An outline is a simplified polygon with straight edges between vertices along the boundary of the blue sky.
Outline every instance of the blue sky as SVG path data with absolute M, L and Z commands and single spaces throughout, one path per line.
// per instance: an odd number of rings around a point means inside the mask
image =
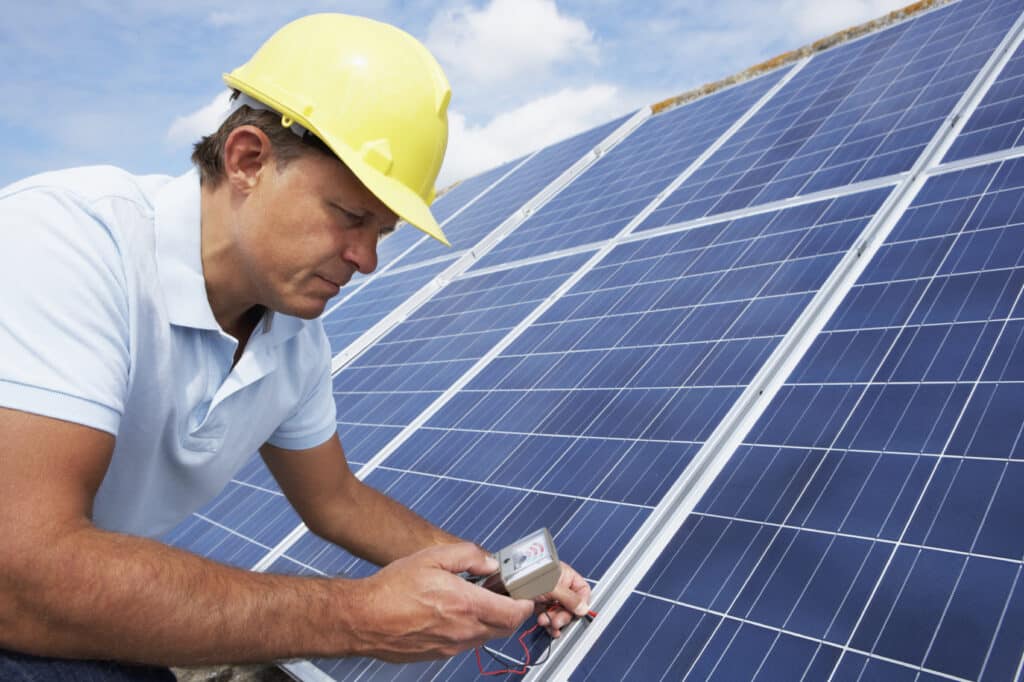
M 667 0 L 638 3 L 604 0 L 483 0 L 359 2 L 315 0 L 230 2 L 187 0 L 153 2 L 149 0 L 62 0 L 44 3 L 8 3 L 0 30 L 0 63 L 8 64 L 0 76 L 6 98 L 0 110 L 0 185 L 39 171 L 84 164 L 111 163 L 137 173 L 177 174 L 187 169 L 191 142 L 214 123 L 224 90 L 220 75 L 240 64 L 281 24 L 310 12 L 333 11 L 361 14 L 398 25 L 428 44 L 444 67 L 453 86 L 449 153 L 439 182 L 442 186 L 637 108 L 738 71 L 777 54 L 905 5 L 907 0 Z

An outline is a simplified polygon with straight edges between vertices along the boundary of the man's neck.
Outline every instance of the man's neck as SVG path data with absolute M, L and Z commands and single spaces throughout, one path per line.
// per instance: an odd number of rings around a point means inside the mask
M 223 182 L 216 187 L 202 186 L 201 191 L 201 258 L 207 296 L 214 317 L 222 329 L 239 341 L 239 348 L 235 358 L 236 362 L 253 330 L 265 311 L 263 307 L 241 297 L 245 284 L 242 280 L 241 269 L 235 263 L 230 221 L 230 188 Z
M 247 311 L 239 320 L 233 328 L 224 328 L 224 331 L 238 341 L 238 345 L 235 352 L 232 364 L 232 368 L 237 364 L 253 332 L 262 319 L 266 311 L 262 306 L 254 306 Z

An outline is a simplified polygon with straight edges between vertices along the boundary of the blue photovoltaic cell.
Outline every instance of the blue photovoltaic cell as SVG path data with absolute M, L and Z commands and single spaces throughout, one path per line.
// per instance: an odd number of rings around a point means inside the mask
M 639 637 L 657 639 L 664 624 L 685 620 L 704 623 L 694 634 L 702 643 L 675 653 L 647 650 L 642 655 L 673 679 L 729 679 L 715 672 L 738 658 L 760 665 L 778 650 L 810 637 L 817 653 L 830 659 L 813 673 L 784 679 L 883 680 L 956 679 L 994 681 L 1018 679 L 1024 648 L 1024 583 L 1022 579 L 1024 488 L 1024 305 L 1024 160 L 939 175 L 929 180 L 766 411 L 594 649 L 624 652 Z M 599 658 L 586 659 L 573 679 L 604 679 Z M 733 634 L 752 627 L 762 632 L 758 644 L 748 643 Z
M 463 277 L 452 282 L 337 374 L 334 380 L 340 434 L 348 452 L 359 462 L 372 456 L 361 444 L 372 443 L 379 447 L 382 437 L 374 432 L 391 435 L 408 424 L 549 295 L 586 259 L 584 255 L 536 264 L 522 268 L 472 277 Z M 358 443 L 349 437 L 350 428 Z
M 946 155 L 946 162 L 1011 148 L 1020 145 L 1024 129 L 1024 44 L 1021 44 L 1004 68 L 983 99 Z
M 653 116 L 577 178 L 564 190 L 495 247 L 476 267 L 482 268 L 609 238 L 615 235 L 782 77 L 788 69 L 780 69 L 759 78 L 716 93 L 665 113 Z
M 362 334 L 402 304 L 443 270 L 451 265 L 449 260 L 395 273 L 385 273 L 381 276 L 374 277 L 333 309 L 329 309 L 323 316 L 323 324 L 334 356 Z
M 523 161 L 521 157 L 462 181 L 448 189 L 435 200 L 431 207 L 431 212 L 440 225 L 448 220 L 459 210 L 482 195 L 493 185 Z
M 286 500 L 258 455 L 239 472 L 218 497 L 174 529 L 164 535 L 162 539 L 167 543 L 211 559 L 243 568 L 251 568 L 274 546 L 298 525 L 299 518 Z
M 476 244 L 562 173 L 625 122 L 624 117 L 597 127 L 545 148 L 527 161 L 486 195 L 486 199 L 470 206 L 445 226 L 445 231 L 456 251 L 473 248 Z M 442 256 L 449 250 L 437 241 L 421 245 L 414 253 L 403 259 L 403 265 Z
M 640 229 L 652 228 L 876 178 L 909 170 L 1020 12 L 1019 0 L 965 0 L 817 55 L 780 92 L 645 220 Z

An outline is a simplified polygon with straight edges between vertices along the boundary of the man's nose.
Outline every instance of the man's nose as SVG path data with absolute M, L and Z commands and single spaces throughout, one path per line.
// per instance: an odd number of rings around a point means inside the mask
M 343 257 L 353 263 L 361 274 L 370 274 L 377 268 L 377 246 L 378 242 L 375 230 L 364 229 L 360 231 L 359 238 L 350 243 L 344 252 Z

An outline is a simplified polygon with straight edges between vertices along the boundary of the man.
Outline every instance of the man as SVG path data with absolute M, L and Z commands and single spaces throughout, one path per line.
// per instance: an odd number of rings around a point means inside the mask
M 98 660 L 157 665 L 360 655 L 400 662 L 446 656 L 514 631 L 534 610 L 534 603 L 497 595 L 465 582 L 456 573 L 485 574 L 497 569 L 488 553 L 433 526 L 351 476 L 335 428 L 329 349 L 317 316 L 355 271 L 374 271 L 377 240 L 402 218 L 444 242 L 428 207 L 446 146 L 449 88 L 441 69 L 421 44 L 392 26 L 345 15 L 313 15 L 288 24 L 224 80 L 241 94 L 221 129 L 195 146 L 196 171 L 178 178 L 136 177 L 111 167 L 76 169 L 32 177 L 0 190 L 0 532 L 0 675 L 159 680 L 165 669 L 94 662 Z M 312 531 L 385 568 L 363 580 L 316 579 L 248 573 L 152 541 L 219 492 L 257 447 L 285 494 Z M 557 589 L 543 599 L 562 606 L 537 618 L 554 636 L 588 606 L 588 585 L 567 566 Z

